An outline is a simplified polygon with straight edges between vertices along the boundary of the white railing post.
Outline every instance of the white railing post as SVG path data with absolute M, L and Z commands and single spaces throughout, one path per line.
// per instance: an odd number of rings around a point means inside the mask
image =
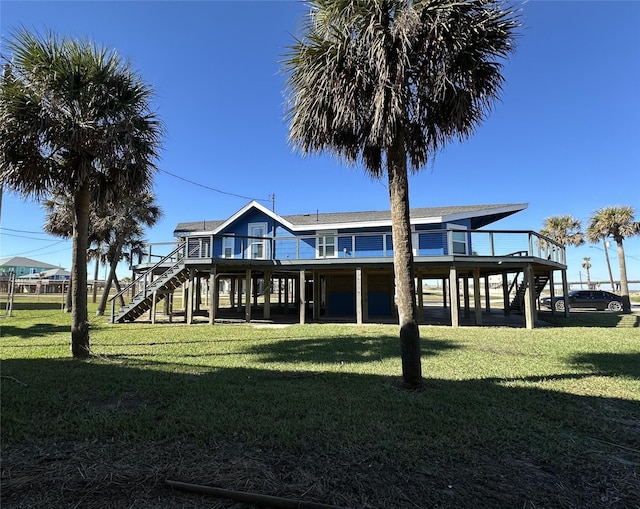
M 528 232 L 528 242 L 529 246 L 528 253 L 529 256 L 533 256 L 533 236 L 532 232 Z

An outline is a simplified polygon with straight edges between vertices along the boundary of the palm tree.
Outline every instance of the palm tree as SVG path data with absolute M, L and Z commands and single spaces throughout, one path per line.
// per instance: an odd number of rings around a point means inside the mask
M 43 200 L 42 204 L 46 214 L 43 228 L 47 233 L 67 239 L 72 238 L 73 234 L 74 209 L 73 198 L 69 193 L 57 190 L 53 192 L 49 197 Z M 100 245 L 103 240 L 101 237 L 103 233 L 96 230 L 96 225 L 99 223 L 98 218 L 101 212 L 95 207 L 90 210 L 88 233 L 88 246 L 96 244 L 96 248 L 89 248 L 87 254 L 87 260 L 96 260 L 96 264 L 94 280 L 97 280 L 98 265 L 100 260 Z M 72 307 L 71 298 L 71 285 L 69 285 L 67 291 L 65 312 L 70 312 Z M 95 302 L 95 290 L 97 286 L 94 281 L 94 295 L 93 302 Z
M 614 280 L 609 257 L 608 253 L 609 241 L 606 240 L 606 237 L 602 238 L 597 236 L 592 236 L 592 232 L 587 228 L 586 233 L 587 240 L 592 243 L 598 243 L 601 239 L 603 242 L 603 247 L 602 249 L 604 253 L 607 268 L 610 282 L 611 291 L 615 291 Z
M 103 315 L 105 310 L 112 281 L 120 292 L 119 284 L 116 274 L 116 268 L 119 262 L 125 257 L 125 253 L 139 247 L 143 232 L 142 226 L 150 227 L 156 224 L 162 215 L 160 208 L 155 203 L 155 196 L 151 193 L 147 192 L 121 200 L 111 208 L 111 212 L 102 218 L 104 230 L 109 230 L 108 239 L 105 243 L 106 247 L 106 259 L 110 266 L 110 270 L 101 300 L 96 311 L 96 315 Z
M 580 220 L 574 219 L 572 215 L 565 215 L 563 216 L 553 216 L 545 219 L 543 227 L 540 231 L 541 234 L 553 240 L 564 247 L 571 245 L 576 247 L 584 244 L 583 232 L 581 231 L 582 225 Z
M 623 241 L 626 238 L 640 234 L 640 222 L 636 222 L 634 216 L 635 212 L 633 208 L 629 206 L 613 206 L 596 210 L 591 217 L 589 225 L 587 229 L 587 238 L 596 240 L 611 237 L 617 245 L 620 275 L 620 289 L 623 302 L 623 312 L 628 314 L 631 310 Z
M 410 388 L 421 384 L 420 342 L 417 321 L 409 206 L 408 171 L 417 172 L 451 139 L 466 139 L 485 117 L 499 94 L 503 80 L 500 61 L 512 51 L 515 30 L 519 23 L 513 11 L 503 9 L 499 1 L 473 0 L 454 2 L 447 0 L 373 0 L 362 2 L 350 0 L 312 0 L 310 13 L 301 38 L 296 39 L 285 58 L 284 69 L 287 75 L 289 138 L 292 146 L 303 154 L 331 152 L 348 164 L 362 163 L 366 172 L 374 178 L 388 177 L 403 380 Z
M 65 190 L 73 197 L 72 300 L 71 350 L 74 357 L 88 357 L 90 353 L 87 301 L 87 260 L 89 213 L 93 203 L 109 201 L 123 191 L 145 190 L 150 187 L 160 146 L 162 127 L 155 114 L 150 110 L 151 88 L 143 82 L 137 73 L 113 51 L 99 47 L 92 42 L 62 38 L 52 33 L 43 36 L 20 29 L 7 43 L 10 56 L 9 70 L 3 76 L 0 88 L 0 181 L 19 194 L 40 199 L 55 189 Z
M 586 270 L 587 280 L 587 285 L 588 289 L 591 289 L 592 285 L 591 286 L 590 273 L 590 269 L 592 266 L 590 262 L 590 257 L 584 257 L 583 260 L 582 267 Z

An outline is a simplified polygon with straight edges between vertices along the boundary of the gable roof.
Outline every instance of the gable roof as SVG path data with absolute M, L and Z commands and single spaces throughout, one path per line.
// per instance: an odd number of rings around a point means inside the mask
M 204 233 L 217 234 L 252 208 L 256 208 L 293 231 L 321 230 L 343 228 L 372 227 L 391 226 L 391 210 L 375 211 L 341 212 L 306 214 L 286 215 L 280 216 L 265 207 L 257 202 L 252 201 L 226 220 L 179 223 L 174 231 L 174 235 L 178 237 L 185 234 Z M 510 204 L 469 205 L 457 206 L 417 208 L 410 210 L 411 224 L 437 224 L 470 218 L 472 229 L 477 229 L 527 208 L 527 203 Z
M 49 269 L 59 268 L 58 267 L 47 263 L 28 258 L 16 256 L 16 257 L 7 258 L 0 260 L 0 267 L 27 267 Z

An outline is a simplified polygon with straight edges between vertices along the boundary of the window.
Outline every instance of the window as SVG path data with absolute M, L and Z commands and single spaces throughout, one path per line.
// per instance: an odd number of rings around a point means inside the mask
M 467 233 L 462 231 L 461 232 L 457 232 L 453 231 L 452 234 L 453 250 L 453 254 L 467 254 Z
M 337 257 L 337 252 L 336 247 L 337 241 L 335 233 L 331 233 L 327 235 L 323 235 L 318 237 L 317 248 L 317 258 L 330 258 Z
M 471 249 L 469 235 L 469 230 L 462 225 L 454 224 L 446 224 L 447 233 L 448 253 L 451 255 L 466 255 L 470 253 Z
M 250 223 L 248 226 L 249 242 L 248 257 L 251 259 L 266 259 L 266 247 L 267 223 Z
M 231 236 L 223 236 L 223 241 L 222 258 L 234 258 L 235 237 Z

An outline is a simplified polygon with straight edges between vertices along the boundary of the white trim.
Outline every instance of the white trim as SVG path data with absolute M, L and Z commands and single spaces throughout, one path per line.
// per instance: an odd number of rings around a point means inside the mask
M 246 255 L 247 259 L 267 259 L 267 240 L 266 238 L 268 234 L 268 222 L 264 221 L 248 223 L 247 228 L 248 236 L 253 238 L 252 228 L 262 228 L 264 231 L 264 239 L 260 241 L 253 239 L 247 239 L 247 251 Z M 262 256 L 254 258 L 252 251 L 252 247 L 255 245 L 262 245 Z
M 316 234 L 316 238 L 315 255 L 317 259 L 338 258 L 338 234 L 337 230 L 333 231 L 324 231 L 320 234 Z M 334 254 L 330 256 L 326 256 L 326 244 L 323 240 L 322 245 L 325 251 L 325 255 L 320 257 L 320 247 L 321 239 L 325 239 L 327 237 L 333 237 L 334 241 L 333 248 L 334 246 Z
M 449 247 L 450 255 L 469 255 L 469 250 L 468 233 L 471 230 L 463 225 L 453 224 L 448 224 L 444 226 L 446 230 L 457 230 L 455 233 L 458 231 L 465 233 L 464 241 L 465 251 L 464 253 L 456 253 L 454 249 L 454 243 L 462 243 L 459 241 L 454 241 L 454 232 L 452 232 L 451 237 L 451 242 Z
M 266 215 L 289 229 L 293 229 L 293 225 L 265 207 L 256 201 L 254 200 L 246 205 L 212 231 L 214 235 L 220 232 L 238 219 L 249 210 L 253 208 L 257 209 Z
M 222 238 L 222 258 L 226 258 L 231 259 L 235 258 L 235 244 L 236 240 L 235 235 L 234 233 L 228 233 L 230 234 L 225 234 Z M 232 243 L 231 244 L 231 254 L 228 258 L 225 254 L 226 250 L 226 243 L 229 239 Z

